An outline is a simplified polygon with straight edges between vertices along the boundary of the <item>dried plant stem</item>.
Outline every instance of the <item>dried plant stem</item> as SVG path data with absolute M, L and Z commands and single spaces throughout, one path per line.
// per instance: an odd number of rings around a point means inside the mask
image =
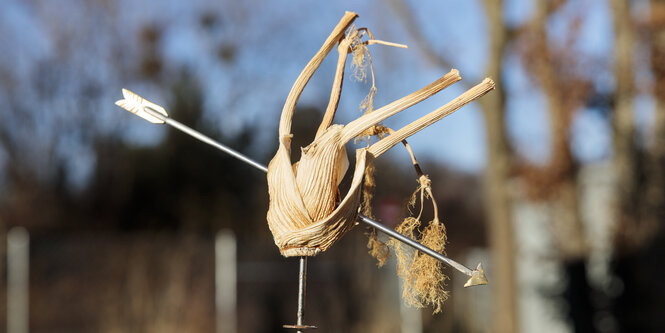
M 429 184 L 429 178 L 425 175 L 420 166 L 416 158 L 414 153 L 406 139 L 403 139 L 402 143 L 409 154 L 415 171 L 417 175 L 420 185 L 416 192 L 420 191 L 420 199 L 421 201 L 420 210 L 417 218 L 419 221 L 424 207 L 424 195 L 426 191 L 426 193 L 432 201 L 434 214 L 434 221 L 438 223 L 438 206 L 433 195 L 431 188 Z M 390 135 L 396 134 L 396 131 L 390 128 L 385 127 L 385 131 Z
M 367 45 L 372 45 L 377 44 L 395 47 L 402 48 L 408 48 L 408 46 L 407 45 L 391 42 L 384 41 L 380 40 L 371 39 L 366 42 Z
M 340 21 L 326 40 L 322 46 L 301 72 L 289 93 L 282 111 L 280 119 L 279 134 L 280 138 L 290 135 L 293 112 L 296 104 L 304 88 L 324 59 L 343 36 L 345 31 L 357 17 L 357 14 L 352 12 L 346 12 Z
M 473 87 L 452 101 L 395 132 L 394 134 L 387 137 L 374 144 L 370 148 L 370 152 L 376 157 L 378 157 L 396 144 L 428 126 L 451 114 L 463 106 L 476 99 L 482 96 L 494 88 L 494 83 L 491 79 L 487 78 L 479 84 Z
M 411 94 L 406 96 L 363 116 L 351 122 L 345 126 L 342 135 L 342 140 L 345 144 L 368 128 L 375 125 L 389 117 L 410 107 L 428 98 L 461 79 L 458 71 L 454 69 L 447 74 L 421 89 Z
M 344 72 L 348 54 L 349 54 L 351 41 L 347 38 L 343 38 L 339 43 L 338 48 L 337 46 L 339 56 L 337 63 L 336 71 L 328 105 L 322 121 L 318 129 L 315 137 L 317 138 L 321 136 L 326 129 L 331 125 L 338 106 L 341 94 L 343 82 Z

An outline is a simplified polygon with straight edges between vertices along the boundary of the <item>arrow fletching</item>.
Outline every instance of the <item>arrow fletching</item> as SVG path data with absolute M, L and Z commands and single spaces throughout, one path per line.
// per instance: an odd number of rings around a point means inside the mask
M 127 89 L 122 89 L 122 91 L 124 98 L 115 102 L 115 104 L 132 113 L 154 124 L 161 124 L 165 123 L 164 118 L 168 117 L 166 110 L 162 107 L 143 98 Z M 163 118 L 157 116 L 159 114 L 163 115 Z M 146 111 L 146 107 L 151 110 Z

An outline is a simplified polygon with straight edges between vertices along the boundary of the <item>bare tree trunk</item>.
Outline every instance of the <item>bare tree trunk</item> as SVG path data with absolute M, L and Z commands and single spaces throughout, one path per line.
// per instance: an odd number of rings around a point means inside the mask
M 648 180 L 646 184 L 644 213 L 646 234 L 653 234 L 654 228 L 659 228 L 665 218 L 665 175 L 663 171 L 665 166 L 665 0 L 651 0 L 651 26 L 652 30 L 650 43 L 651 49 L 651 64 L 653 75 L 655 80 L 654 93 L 656 100 L 656 108 L 653 126 L 653 141 L 648 148 L 645 173 Z
M 624 228 L 635 224 L 639 214 L 637 208 L 639 204 L 637 199 L 639 196 L 637 191 L 639 172 L 636 165 L 638 156 L 635 144 L 635 123 L 633 114 L 634 92 L 633 54 L 635 42 L 635 33 L 633 24 L 630 13 L 629 0 L 612 0 L 611 4 L 614 18 L 615 46 L 614 52 L 615 62 L 614 72 L 617 86 L 614 97 L 615 104 L 613 116 L 614 163 L 616 175 L 616 216 L 619 227 L 627 231 L 633 228 Z
M 515 266 L 514 259 L 515 255 L 511 208 L 511 204 L 508 192 L 508 182 L 512 161 L 512 156 L 507 139 L 505 127 L 505 92 L 502 86 L 501 67 L 507 36 L 507 30 L 503 22 L 502 13 L 502 0 L 485 0 L 490 38 L 490 48 L 487 75 L 497 82 L 496 91 L 486 96 L 481 102 L 484 111 L 487 135 L 488 162 L 485 173 L 486 195 L 486 201 L 489 222 L 488 227 L 493 267 L 492 284 L 493 316 L 493 332 L 517 332 L 517 313 L 515 279 Z
M 665 255 L 665 229 L 662 225 L 665 214 L 665 121 L 665 0 L 651 0 L 651 6 L 648 38 L 645 42 L 650 47 L 651 67 L 654 79 L 653 95 L 656 100 L 655 118 L 653 124 L 653 142 L 644 150 L 635 145 L 633 137 L 635 131 L 631 113 L 632 93 L 626 85 L 632 83 L 630 54 L 633 50 L 636 28 L 631 26 L 628 0 L 615 0 L 614 7 L 616 42 L 616 74 L 617 86 L 614 124 L 615 128 L 615 162 L 617 167 L 619 208 L 615 239 L 615 251 L 612 268 L 614 273 L 624 285 L 623 292 L 613 301 L 613 311 L 619 331 L 636 332 L 661 332 L 665 330 L 665 301 L 662 296 L 665 292 L 662 280 L 665 269 L 659 263 Z
M 559 75 L 555 70 L 556 65 L 553 61 L 553 56 L 549 49 L 546 31 L 547 18 L 552 10 L 550 2 L 538 0 L 532 29 L 534 30 L 536 54 L 532 54 L 533 65 L 532 71 L 542 88 L 547 100 L 550 117 L 551 139 L 551 162 L 543 176 L 551 178 L 547 183 L 552 184 L 554 209 L 554 234 L 561 256 L 566 260 L 579 260 L 586 255 L 587 247 L 585 234 L 578 203 L 577 171 L 578 166 L 571 152 L 569 134 L 574 110 L 577 106 L 577 102 L 568 87 L 574 85 L 572 77 L 569 82 L 563 82 L 566 78 Z
M 576 54 L 572 54 L 566 50 L 553 50 L 548 41 L 546 24 L 549 16 L 564 2 L 538 1 L 536 7 L 531 29 L 532 38 L 527 60 L 531 72 L 539 83 L 547 99 L 551 132 L 551 159 L 549 164 L 539 175 L 541 183 L 547 185 L 542 189 L 552 204 L 552 223 L 553 235 L 566 277 L 567 283 L 562 295 L 568 305 L 566 315 L 570 318 L 574 332 L 595 332 L 592 319 L 594 311 L 594 306 L 590 299 L 591 291 L 587 276 L 586 261 L 588 253 L 588 243 L 581 213 L 579 188 L 577 178 L 579 166 L 571 151 L 570 130 L 574 113 L 583 103 L 588 91 L 586 79 L 575 74 L 570 68 L 578 65 L 580 61 Z

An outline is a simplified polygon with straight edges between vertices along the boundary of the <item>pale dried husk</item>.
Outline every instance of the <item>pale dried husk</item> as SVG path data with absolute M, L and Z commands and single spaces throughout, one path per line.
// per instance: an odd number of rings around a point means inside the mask
M 355 170 L 349 191 L 339 205 L 335 207 L 339 195 L 338 184 L 346 170 L 347 158 L 344 146 L 339 146 L 338 139 L 342 125 L 334 125 L 321 137 L 304 150 L 300 162 L 292 166 L 289 151 L 290 137 L 283 138 L 278 151 L 268 167 L 269 194 L 271 199 L 267 218 L 276 243 L 283 256 L 313 256 L 327 249 L 353 227 L 358 212 L 363 177 L 368 159 L 373 158 L 366 149 L 357 150 Z

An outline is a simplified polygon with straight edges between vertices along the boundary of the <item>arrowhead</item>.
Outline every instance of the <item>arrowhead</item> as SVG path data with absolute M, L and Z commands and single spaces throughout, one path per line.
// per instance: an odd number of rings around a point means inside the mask
M 481 263 L 478 263 L 476 269 L 472 271 L 471 278 L 464 284 L 464 288 L 478 285 L 487 285 L 488 281 L 486 277 Z

